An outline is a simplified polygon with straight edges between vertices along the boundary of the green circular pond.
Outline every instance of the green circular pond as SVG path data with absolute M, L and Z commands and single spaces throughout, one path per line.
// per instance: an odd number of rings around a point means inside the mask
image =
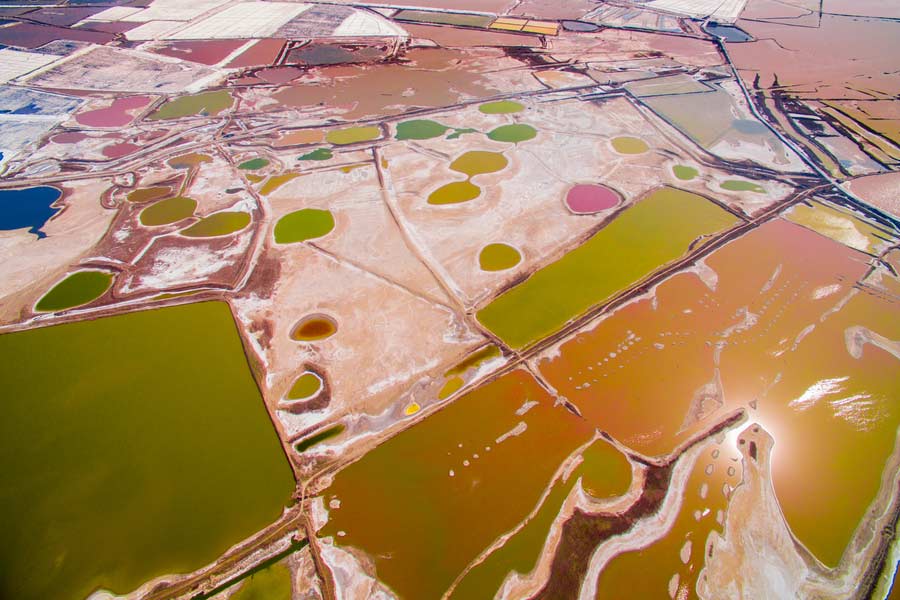
M 697 177 L 699 173 L 697 169 L 695 168 L 683 165 L 677 165 L 673 167 L 673 172 L 676 178 L 680 180 L 686 181 L 691 180 Z
M 335 223 L 332 213 L 326 210 L 307 208 L 290 213 L 282 217 L 276 224 L 274 230 L 274 236 L 276 243 L 282 244 L 295 243 L 324 236 L 333 230 Z
M 80 271 L 71 274 L 57 284 L 39 300 L 35 307 L 36 312 L 49 312 L 62 310 L 86 304 L 98 298 L 108 290 L 113 280 L 112 274 L 100 271 Z
M 487 134 L 491 140 L 504 142 L 515 143 L 526 141 L 535 138 L 538 132 L 532 126 L 524 124 L 510 124 L 498 127 L 494 129 Z
M 438 205 L 456 204 L 466 202 L 476 198 L 481 194 L 481 189 L 467 180 L 449 183 L 439 188 L 430 194 L 427 200 L 429 204 Z
M 315 373 L 308 371 L 297 378 L 285 398 L 289 400 L 297 400 L 309 398 L 317 394 L 322 389 L 323 385 L 322 379 Z
M 212 237 L 226 235 L 242 230 L 250 224 L 251 218 L 249 213 L 238 211 L 222 211 L 224 212 L 215 213 L 204 218 L 198 222 L 181 231 L 181 234 L 187 237 Z
M 479 265 L 482 270 L 487 271 L 500 271 L 509 269 L 520 263 L 522 259 L 521 253 L 515 248 L 506 244 L 500 243 L 493 243 L 484 247 L 479 254 Z
M 396 128 L 396 140 L 422 140 L 431 139 L 443 135 L 449 128 L 440 123 L 430 120 L 423 119 L 419 120 L 412 120 L 399 123 Z
M 517 102 L 506 100 L 483 104 L 479 107 L 479 111 L 485 114 L 507 114 L 520 112 L 524 109 L 523 105 Z
M 450 169 L 463 173 L 471 177 L 476 175 L 496 172 L 501 170 L 508 165 L 508 161 L 502 153 L 485 151 L 470 151 L 461 155 L 451 163 Z
M 171 224 L 192 216 L 197 206 L 197 202 L 193 199 L 179 196 L 172 198 L 162 200 L 144 209 L 140 214 L 139 219 L 142 225 L 149 226 L 158 226 Z
M 612 145 L 615 151 L 621 154 L 641 154 L 647 152 L 649 149 L 648 145 L 642 140 L 638 138 L 627 136 L 623 136 L 612 139 Z

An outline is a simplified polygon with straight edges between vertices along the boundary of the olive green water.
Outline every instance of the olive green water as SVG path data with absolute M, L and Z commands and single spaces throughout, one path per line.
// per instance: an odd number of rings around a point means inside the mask
M 724 230 L 736 223 L 736 217 L 698 195 L 672 188 L 663 188 L 619 214 L 617 218 L 582 245 L 555 262 L 538 271 L 526 280 L 495 299 L 476 314 L 480 322 L 512 347 L 519 348 L 547 336 L 560 328 L 569 320 L 588 310 L 591 306 L 608 298 L 685 253 L 692 242 L 700 236 Z
M 306 372 L 296 379 L 286 397 L 288 400 L 302 399 L 310 397 L 317 393 L 322 388 L 322 381 L 317 375 L 311 372 Z
M 612 140 L 612 147 L 618 152 L 622 154 L 641 154 L 648 151 L 649 147 L 644 141 L 638 138 L 625 136 L 623 137 L 619 137 Z
M 35 306 L 35 311 L 46 312 L 62 310 L 88 303 L 98 298 L 110 287 L 113 277 L 110 273 L 99 271 L 79 271 L 70 275 L 55 285 Z
M 238 211 L 223 211 L 207 216 L 179 233 L 187 237 L 212 237 L 230 234 L 241 230 L 249 225 L 251 218 L 249 213 Z
M 515 143 L 526 141 L 532 139 L 537 136 L 537 131 L 529 125 L 523 124 L 511 124 L 501 126 L 494 129 L 488 133 L 488 137 L 492 140 L 497 141 Z
M 496 346 L 491 344 L 465 358 L 465 359 L 444 373 L 444 376 L 447 377 L 464 374 L 469 370 L 477 367 L 491 359 L 501 356 L 501 350 Z
M 140 223 L 146 226 L 157 226 L 169 224 L 179 221 L 192 216 L 197 206 L 197 201 L 190 198 L 180 196 L 159 201 L 143 210 L 140 215 Z
M 486 246 L 482 249 L 479 255 L 479 265 L 482 270 L 487 271 L 498 271 L 510 269 L 520 263 L 522 258 L 518 250 L 508 245 L 501 243 L 494 243 Z
M 146 118 L 150 120 L 166 120 L 201 114 L 214 116 L 231 107 L 234 101 L 227 90 L 219 90 L 184 96 L 170 101 L 164 104 L 155 112 Z
M 450 169 L 463 173 L 471 177 L 481 174 L 486 174 L 496 172 L 503 169 L 508 165 L 508 161 L 502 153 L 485 151 L 469 151 L 456 158 L 450 165 Z
M 381 134 L 380 128 L 376 126 L 361 126 L 331 131 L 326 134 L 326 140 L 330 143 L 337 145 L 343 145 L 372 140 L 379 138 Z
M 697 177 L 699 173 L 697 169 L 695 168 L 683 165 L 677 165 L 673 167 L 673 172 L 676 177 L 680 180 L 686 181 L 691 180 Z
M 276 224 L 274 230 L 274 236 L 276 243 L 283 244 L 299 242 L 324 236 L 333 230 L 335 222 L 331 212 L 327 210 L 313 209 L 302 209 L 283 216 Z
M 412 120 L 399 123 L 396 128 L 396 139 L 401 140 L 422 140 L 431 139 L 442 135 L 450 129 L 443 124 L 430 120 L 421 119 L 423 120 Z
M 523 110 L 524 106 L 517 102 L 505 100 L 487 103 L 479 106 L 479 111 L 485 114 L 506 114 L 519 112 Z
M 211 302 L 166 308 L 0 335 L 0 379 L 4 387 L 4 417 L 0 423 L 0 462 L 4 475 L 0 488 L 0 528 L 5 542 L 0 547 L 0 597 L 21 600 L 60 598 L 83 599 L 100 586 L 124 594 L 158 575 L 189 572 L 213 561 L 229 547 L 276 520 L 293 492 L 295 482 L 245 359 L 239 338 L 226 303 Z
M 163 198 L 172 192 L 172 188 L 168 186 L 153 186 L 155 187 L 143 188 L 134 190 L 127 195 L 127 201 L 134 203 L 142 203 Z
M 430 194 L 427 201 L 429 204 L 440 205 L 453 204 L 465 202 L 475 199 L 480 195 L 481 189 L 476 185 L 467 180 L 465 181 L 452 182 L 441 187 Z
M 242 583 L 238 591 L 231 596 L 229 600 L 291 600 L 292 595 L 291 574 L 289 567 L 283 562 L 278 562 L 252 575 Z
M 327 440 L 337 436 L 345 430 L 345 426 L 342 424 L 337 424 L 302 440 L 295 446 L 298 452 L 303 452 L 313 446 Z

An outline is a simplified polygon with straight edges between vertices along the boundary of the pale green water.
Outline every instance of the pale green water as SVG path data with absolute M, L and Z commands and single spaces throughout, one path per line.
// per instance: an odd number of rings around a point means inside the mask
M 570 320 L 685 253 L 692 241 L 703 235 L 723 230 L 735 223 L 736 218 L 713 203 L 699 196 L 672 188 L 663 188 L 622 212 L 618 217 L 581 246 L 571 251 L 562 258 L 538 271 L 526 280 L 495 299 L 476 314 L 480 322 L 512 347 L 522 347 L 554 332 Z
M 506 114 L 519 112 L 523 110 L 524 106 L 517 102 L 505 100 L 487 103 L 479 106 L 479 111 L 485 114 Z
M 0 376 L 4 389 L 4 417 L 0 423 L 0 467 L 5 475 L 0 486 L 0 597 L 20 600 L 81 599 L 100 586 L 122 594 L 161 574 L 190 572 L 214 560 L 229 547 L 276 520 L 290 500 L 296 483 L 249 369 L 229 309 L 225 303 L 207 302 L 135 313 L 0 335 Z
M 691 180 L 697 177 L 699 173 L 697 169 L 695 168 L 683 165 L 677 165 L 673 167 L 673 173 L 678 179 L 686 181 Z
M 753 182 L 740 180 L 727 180 L 721 184 L 721 187 L 726 190 L 733 191 L 748 191 L 758 193 L 764 193 L 765 189 L 758 184 Z

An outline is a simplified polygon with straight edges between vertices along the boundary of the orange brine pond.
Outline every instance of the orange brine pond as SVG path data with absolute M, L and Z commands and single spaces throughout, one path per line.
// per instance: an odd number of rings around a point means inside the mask
M 326 315 L 320 314 L 315 314 L 303 318 L 294 328 L 291 333 L 291 339 L 305 342 L 322 340 L 332 336 L 337 332 L 337 322 L 332 318 Z
M 891 301 L 854 285 L 868 271 L 867 256 L 787 221 L 776 218 L 710 254 L 695 271 L 677 274 L 656 287 L 651 295 L 623 306 L 588 330 L 561 344 L 557 355 L 539 360 L 539 369 L 549 383 L 579 408 L 586 419 L 645 455 L 663 455 L 710 422 L 710 417 L 738 407 L 748 407 L 750 420 L 758 422 L 774 437 L 773 483 L 787 522 L 798 539 L 824 564 L 835 566 L 879 486 L 885 463 L 893 448 L 900 417 L 897 350 L 884 340 L 900 340 L 900 326 Z M 855 494 L 845 494 L 848 484 Z
M 415 426 L 388 440 L 337 474 L 332 485 L 324 493 L 325 505 L 330 507 L 329 520 L 319 535 L 331 538 L 336 545 L 361 549 L 372 559 L 379 578 L 402 598 L 439 598 L 470 563 L 499 536 L 516 528 L 536 506 L 565 459 L 593 437 L 593 427 L 555 402 L 527 372 L 518 369 L 468 393 Z

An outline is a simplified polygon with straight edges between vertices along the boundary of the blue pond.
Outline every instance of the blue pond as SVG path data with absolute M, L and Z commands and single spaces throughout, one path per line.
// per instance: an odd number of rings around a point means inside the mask
M 39 186 L 24 189 L 0 190 L 0 230 L 14 230 L 29 227 L 29 232 L 34 234 L 41 238 L 47 237 L 42 229 L 46 222 L 61 209 L 50 207 L 61 195 L 61 191 L 53 187 L 45 186 Z

